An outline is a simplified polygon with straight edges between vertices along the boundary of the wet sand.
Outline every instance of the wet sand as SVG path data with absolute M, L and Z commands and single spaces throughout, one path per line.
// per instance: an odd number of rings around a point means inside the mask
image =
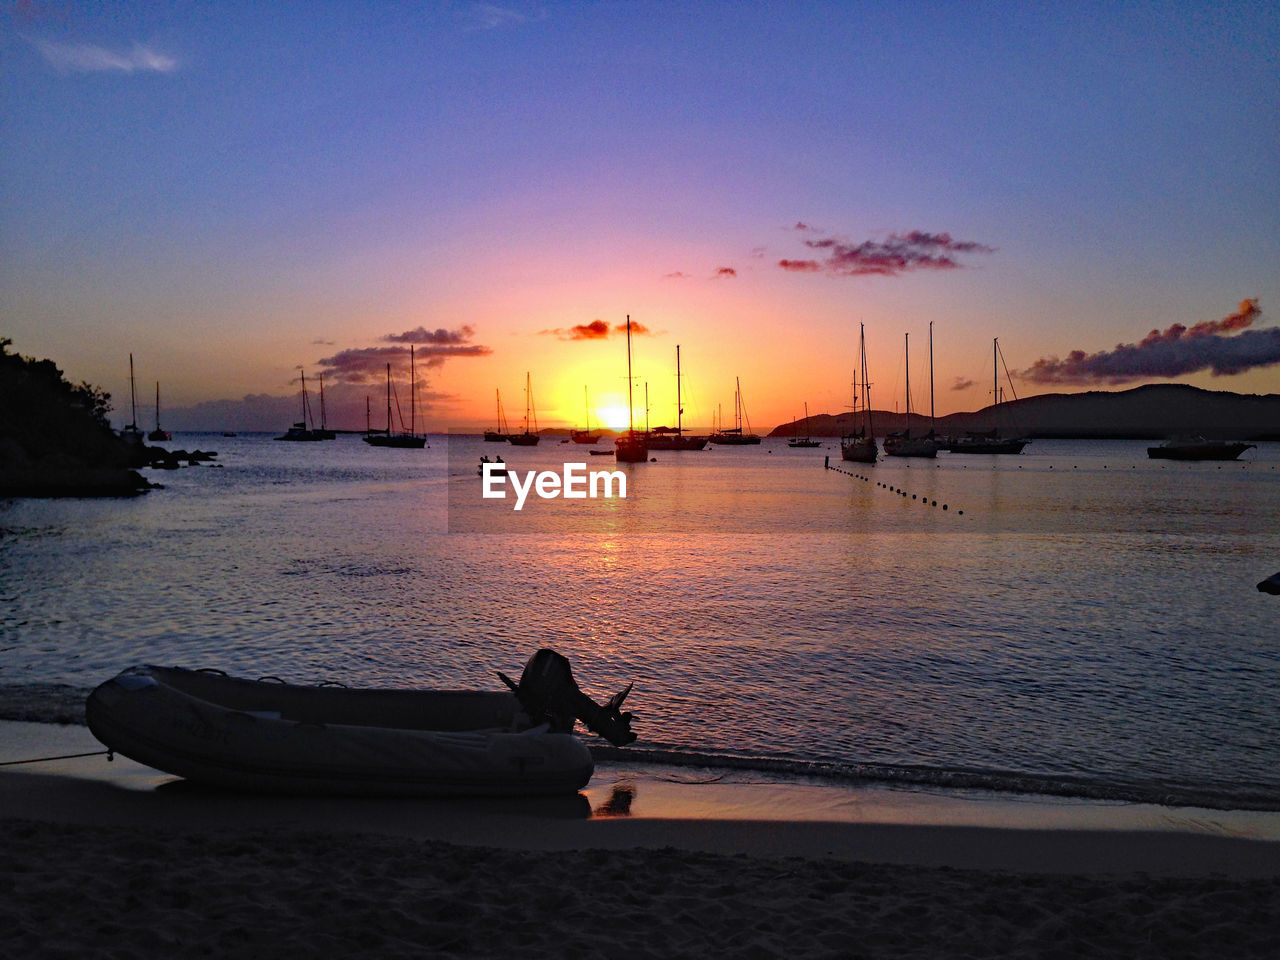
M 561 801 L 452 802 L 249 797 L 199 790 L 130 762 L 94 757 L 0 770 L 0 956 L 151 956 L 525 956 L 962 957 L 966 956 L 1237 957 L 1280 955 L 1280 842 L 1235 836 L 1186 812 L 1162 829 L 1033 827 L 1049 815 L 1029 803 L 1022 828 L 995 825 L 979 800 L 940 806 L 900 793 L 901 817 L 886 816 L 896 797 L 873 792 L 839 821 L 788 816 L 797 809 L 837 810 L 820 788 L 665 779 L 653 773 L 601 768 L 586 794 Z M 77 728 L 0 724 L 0 759 L 80 742 Z M 1252 832 L 1268 834 L 1274 815 L 1259 815 Z M 782 818 L 759 815 L 769 796 Z

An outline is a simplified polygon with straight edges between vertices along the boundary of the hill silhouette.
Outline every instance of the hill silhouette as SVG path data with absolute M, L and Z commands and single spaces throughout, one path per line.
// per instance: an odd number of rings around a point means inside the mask
M 110 395 L 89 384 L 71 385 L 52 361 L 26 358 L 7 352 L 11 340 L 0 337 L 0 496 L 127 496 L 143 492 L 151 486 L 135 469 L 150 462 L 149 448 L 122 439 L 109 427 Z
M 1209 439 L 1280 440 L 1280 394 L 1258 395 L 1206 390 L 1186 384 L 1155 384 L 1122 391 L 1092 391 L 1075 394 L 1043 394 L 973 411 L 937 418 L 935 430 L 943 436 L 999 429 L 1003 435 L 1037 438 L 1161 439 L 1175 436 L 1198 435 Z M 776 427 L 769 436 L 842 436 L 861 427 L 861 414 L 818 415 Z M 872 414 L 876 435 L 899 432 L 908 427 L 905 414 L 874 410 Z M 913 412 L 910 427 L 915 434 L 928 431 L 929 417 Z

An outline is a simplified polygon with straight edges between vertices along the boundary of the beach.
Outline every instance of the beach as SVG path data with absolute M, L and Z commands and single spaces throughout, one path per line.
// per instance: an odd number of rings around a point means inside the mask
M 766 442 L 762 456 L 731 450 L 657 462 L 587 537 L 569 517 L 547 511 L 519 536 L 454 535 L 450 498 L 474 493 L 480 438 L 450 440 L 417 459 L 372 460 L 359 442 L 291 445 L 245 436 L 225 443 L 216 469 L 179 470 L 158 499 L 10 503 L 2 557 L 17 588 L 2 623 L 9 648 L 0 682 L 0 762 L 87 753 L 93 756 L 0 768 L 0 957 L 270 957 L 296 954 L 374 957 L 1272 957 L 1280 954 L 1280 783 L 1276 777 L 1274 603 L 1254 586 L 1274 565 L 1275 453 L 1230 470 L 1154 468 L 1138 443 L 1043 442 L 1011 463 L 877 464 L 876 483 L 822 469 L 821 458 Z M 83 724 L 87 692 L 133 663 L 175 664 L 307 684 L 494 691 L 542 645 L 568 656 L 582 690 L 601 702 L 628 685 L 639 741 L 620 750 L 591 737 L 597 768 L 581 794 L 533 801 L 361 800 L 210 793 L 103 751 Z M 526 466 L 552 465 L 557 451 L 533 449 Z
M 119 758 L 111 765 L 99 756 L 0 771 L 0 816 L 6 841 L 0 849 L 0 955 L 20 957 L 145 957 L 410 956 L 843 957 L 1265 957 L 1280 951 L 1280 843 L 1181 824 L 1175 829 L 1045 829 L 912 820 L 798 819 L 793 810 L 816 805 L 802 787 L 769 787 L 783 818 L 741 819 L 728 786 L 704 784 L 697 809 L 664 798 L 657 779 L 604 768 L 584 795 L 540 801 L 395 801 L 247 796 L 203 791 Z M 0 726 L 6 753 L 82 745 L 83 727 L 7 723 Z M 637 817 L 630 798 L 658 797 Z

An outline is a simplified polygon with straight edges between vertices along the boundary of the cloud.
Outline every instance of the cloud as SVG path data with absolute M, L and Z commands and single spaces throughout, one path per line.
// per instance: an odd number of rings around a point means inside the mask
M 563 340 L 572 341 L 605 339 L 609 336 L 610 328 L 608 323 L 598 318 L 589 323 L 576 325 L 569 328 L 554 328 L 541 330 L 540 335 L 553 335 Z
M 1177 323 L 1164 330 L 1152 330 L 1138 343 L 1118 344 L 1114 350 L 1090 354 L 1074 349 L 1064 360 L 1056 357 L 1038 359 L 1030 368 L 1016 373 L 1020 378 L 1042 384 L 1086 385 L 1097 384 L 1117 385 L 1150 378 L 1170 378 L 1208 370 L 1215 376 L 1235 375 L 1254 368 L 1280 364 L 1280 328 L 1248 329 L 1261 314 L 1257 299 L 1245 299 L 1235 312 L 1217 321 L 1203 321 L 1189 328 Z
M 552 328 L 539 331 L 539 335 L 552 335 L 566 341 L 603 340 L 608 338 L 613 334 L 625 334 L 627 328 L 625 322 L 611 326 L 606 322 L 598 318 L 587 324 L 582 324 L 567 328 Z M 651 333 L 650 329 L 637 321 L 632 320 L 631 325 L 632 335 L 645 335 Z
M 387 364 L 391 365 L 393 379 L 400 379 L 408 370 L 411 351 L 405 346 L 347 349 L 318 361 L 324 373 L 343 383 L 356 384 L 378 382 L 384 378 Z M 418 368 L 433 368 L 442 366 L 448 358 L 484 356 L 492 353 L 491 348 L 481 345 L 463 344 L 426 345 L 414 351 L 414 362 Z
M 732 279 L 738 277 L 738 271 L 733 267 L 720 267 L 711 275 L 711 279 L 715 280 L 722 279 Z M 688 280 L 693 279 L 693 276 L 682 271 L 674 271 L 664 275 L 664 279 L 683 280 Z M 636 325 L 633 320 L 633 332 Z
M 950 388 L 953 391 L 961 391 L 966 390 L 975 385 L 975 380 L 958 376 L 954 380 Z
M 488 31 L 519 26 L 529 21 L 531 16 L 511 7 L 481 1 L 464 5 L 458 12 L 464 29 L 471 31 Z M 538 12 L 537 19 L 541 19 L 542 13 Z
M 464 325 L 458 330 L 450 331 L 440 328 L 430 332 L 421 326 L 398 334 L 389 334 L 380 338 L 383 342 L 417 344 L 431 344 L 440 345 L 463 344 L 470 340 L 474 334 L 474 329 L 468 325 Z
M 324 373 L 341 383 L 360 384 L 380 381 L 384 378 L 387 364 L 391 364 L 393 378 L 400 378 L 407 373 L 410 359 L 410 349 L 406 345 L 347 349 L 318 361 Z M 384 342 L 413 345 L 415 366 L 426 369 L 442 366 L 448 358 L 484 356 L 493 352 L 490 347 L 469 342 L 474 335 L 474 329 L 467 324 L 452 332 L 441 328 L 431 332 L 422 327 L 396 334 L 388 334 L 378 338 Z
M 389 364 L 398 403 L 407 404 L 410 357 L 410 343 L 414 354 L 419 416 L 457 400 L 455 396 L 431 390 L 425 371 L 440 367 L 451 358 L 485 356 L 493 352 L 489 346 L 470 343 L 475 330 L 466 324 L 453 332 L 442 328 L 431 332 L 422 327 L 377 339 L 396 345 L 347 349 L 317 361 L 318 371 L 306 370 L 313 416 L 320 417 L 317 380 L 324 378 L 327 424 L 338 429 L 362 429 L 365 425 L 366 401 L 371 391 L 380 396 Z M 166 411 L 166 427 L 182 430 L 228 429 L 262 431 L 278 431 L 299 419 L 299 375 L 291 380 L 294 390 L 287 396 L 249 395 L 239 400 L 218 400 Z
M 177 69 L 178 63 L 176 59 L 136 43 L 129 50 L 121 52 L 94 45 L 82 43 L 61 43 L 37 39 L 29 40 L 51 66 L 62 72 L 151 72 L 168 73 Z
M 785 270 L 796 272 L 817 272 L 822 269 L 821 265 L 815 260 L 797 260 L 783 259 L 778 262 L 778 266 Z
M 821 272 L 840 277 L 875 275 L 894 276 L 917 270 L 948 270 L 962 267 L 956 255 L 994 252 L 994 248 L 972 241 L 955 240 L 949 233 L 936 233 L 914 230 L 904 234 L 891 234 L 884 242 L 869 240 L 856 244 L 830 237 L 803 240 L 804 246 L 818 252 L 818 256 L 804 259 L 783 259 L 777 262 L 779 267 L 790 272 Z M 793 229 L 799 232 L 811 233 L 813 228 L 798 222 Z
M 299 420 L 301 412 L 297 377 L 290 391 L 284 395 L 252 394 L 238 400 L 224 399 L 202 402 L 189 407 L 170 407 L 165 410 L 164 421 L 167 428 L 175 430 L 219 431 L 223 430 L 260 431 L 279 434 L 290 424 Z M 326 425 L 333 429 L 362 430 L 366 427 L 366 411 L 372 407 L 372 426 L 377 429 L 385 425 L 385 408 L 383 404 L 383 381 L 381 375 L 375 385 L 342 384 L 325 377 L 325 403 Z M 455 395 L 433 391 L 424 386 L 423 378 L 419 376 L 416 417 L 419 430 L 430 417 L 439 417 L 458 400 Z M 317 424 L 320 412 L 317 382 L 309 372 L 307 385 L 312 416 Z M 409 420 L 407 375 L 396 390 L 401 414 Z

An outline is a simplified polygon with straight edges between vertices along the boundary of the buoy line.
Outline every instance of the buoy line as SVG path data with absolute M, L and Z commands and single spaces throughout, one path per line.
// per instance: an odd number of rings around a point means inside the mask
M 831 466 L 829 455 L 824 457 L 824 469 L 833 471 L 866 482 L 873 482 L 871 477 L 851 472 L 840 467 Z M 900 496 L 904 499 L 908 497 L 908 492 L 902 489 L 881 481 L 874 481 L 878 486 Z M 926 497 L 920 497 L 916 494 L 910 494 L 911 500 L 917 500 L 925 506 L 938 507 L 938 500 L 931 500 Z M 943 511 L 949 511 L 949 504 L 944 503 L 940 506 Z M 964 510 L 956 510 L 956 515 L 964 515 Z

